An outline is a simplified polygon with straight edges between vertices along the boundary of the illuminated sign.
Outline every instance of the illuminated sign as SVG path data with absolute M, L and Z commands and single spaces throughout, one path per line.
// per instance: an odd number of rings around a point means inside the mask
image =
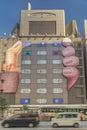
M 61 47 L 62 45 L 62 43 L 60 42 L 54 42 L 51 44 L 55 47 L 56 46 Z
M 20 104 L 30 104 L 30 98 L 21 98 L 20 100 Z
M 40 42 L 36 44 L 38 45 L 36 46 L 41 47 L 46 47 L 47 44 L 44 42 Z
M 63 98 L 54 98 L 53 101 L 54 104 L 63 104 Z
M 30 42 L 23 42 L 22 45 L 24 47 L 32 46 L 32 43 Z

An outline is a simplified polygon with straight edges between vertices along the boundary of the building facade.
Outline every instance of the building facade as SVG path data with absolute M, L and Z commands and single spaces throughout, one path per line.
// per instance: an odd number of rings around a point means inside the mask
M 10 38 L 0 38 L 0 64 L 1 78 L 0 89 L 2 90 L 2 94 L 7 98 L 9 104 L 14 104 L 18 105 L 21 104 L 42 105 L 69 104 L 85 104 L 86 102 L 86 96 L 85 73 L 84 61 L 83 46 L 83 42 L 81 38 L 77 36 L 77 29 L 76 24 L 73 26 L 69 25 L 65 27 L 65 19 L 64 10 L 23 10 L 21 11 L 20 20 L 20 29 L 17 25 L 18 28 L 15 27 L 12 32 L 12 37 Z M 72 74 L 71 77 L 67 77 L 67 73 Z M 7 60 L 8 59 L 12 59 L 10 58 L 15 59 L 15 61 Z M 68 70 L 65 75 L 65 68 L 69 69 Z M 65 38 L 69 40 L 71 41 L 63 41 Z M 74 50 L 70 52 L 68 48 L 69 46 L 71 50 Z M 15 89 L 10 89 L 10 87 L 17 88 L 14 90 Z M 12 61 L 15 65 L 14 66 L 12 66 Z M 6 65 L 10 64 L 10 67 L 6 66 Z M 70 31 L 73 29 L 74 27 L 74 31 Z M 15 49 L 17 50 L 13 51 L 13 48 Z M 16 69 L 15 70 L 15 66 L 18 68 Z M 76 59 L 74 64 L 74 59 Z M 21 48 L 21 44 L 22 42 L 22 46 Z M 69 45 L 65 44 L 69 43 Z M 16 30 L 19 29 L 21 30 Z

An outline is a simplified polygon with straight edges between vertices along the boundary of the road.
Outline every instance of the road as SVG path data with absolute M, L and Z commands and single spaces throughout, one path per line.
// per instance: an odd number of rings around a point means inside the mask
M 87 130 L 87 121 L 82 121 L 81 124 L 82 125 L 78 128 L 68 127 L 64 127 L 52 128 L 51 126 L 51 122 L 40 122 L 40 123 L 37 127 L 31 128 L 25 127 L 21 127 L 17 128 L 19 127 L 7 128 L 3 128 L 0 124 L 0 130 L 5 130 L 3 129 L 12 130 L 10 129 L 15 130 L 57 130 L 55 129 L 60 130 Z

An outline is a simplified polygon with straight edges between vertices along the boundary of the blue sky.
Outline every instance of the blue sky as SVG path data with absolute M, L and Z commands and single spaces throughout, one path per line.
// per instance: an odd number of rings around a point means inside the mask
M 70 22 L 70 21 L 74 19 L 75 20 L 77 21 L 77 25 L 81 36 L 83 32 L 83 29 L 84 19 L 87 19 L 87 0 L 0 0 L 0 37 L 4 35 L 6 32 L 6 36 L 9 36 L 12 29 L 17 22 L 19 22 L 20 18 L 20 11 L 22 10 L 26 10 L 27 8 L 27 3 L 30 2 L 31 4 L 32 10 L 38 10 L 42 9 L 47 10 L 56 9 L 58 9 L 56 10 L 61 9 L 65 10 L 65 20 L 66 24 Z

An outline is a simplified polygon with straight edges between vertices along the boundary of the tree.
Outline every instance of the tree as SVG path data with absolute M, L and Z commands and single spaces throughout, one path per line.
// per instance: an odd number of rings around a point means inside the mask
M 5 110 L 7 106 L 7 102 L 5 98 L 1 96 L 0 97 L 0 110 L 3 118 L 4 110 Z
M 27 111 L 28 111 L 28 106 L 27 105 L 23 105 L 23 108 L 22 108 L 24 112 Z

